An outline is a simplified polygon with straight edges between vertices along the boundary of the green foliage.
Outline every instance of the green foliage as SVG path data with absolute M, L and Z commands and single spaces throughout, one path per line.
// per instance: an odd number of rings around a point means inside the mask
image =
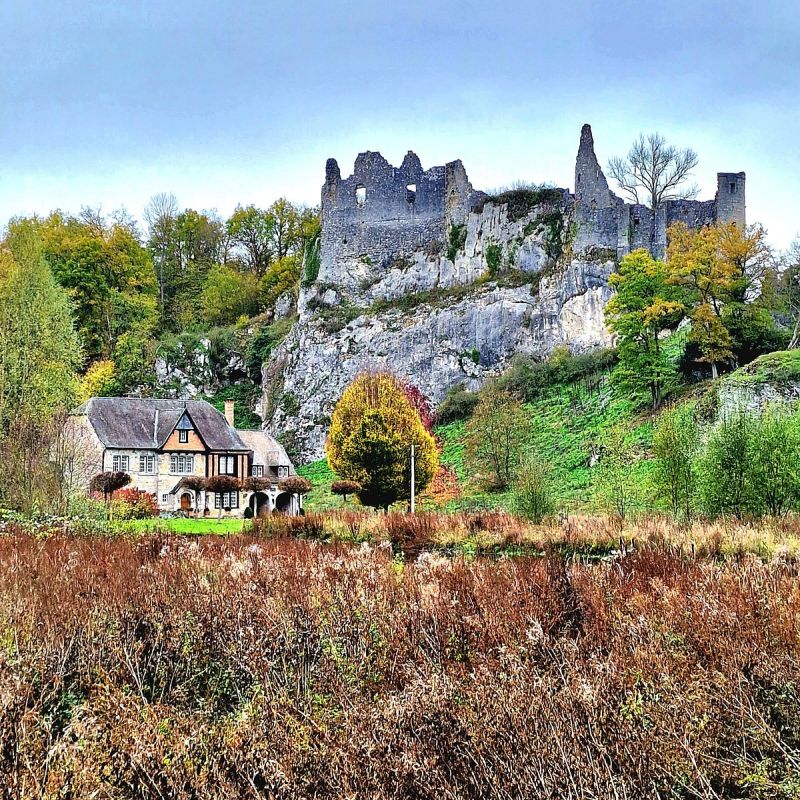
M 299 414 L 301 406 L 300 401 L 294 393 L 290 392 L 284 392 L 281 397 L 280 404 L 283 413 L 288 417 L 295 417 Z
M 667 271 L 664 263 L 654 260 L 646 250 L 640 248 L 623 258 L 616 273 L 612 274 L 610 281 L 617 291 L 605 308 L 607 326 L 617 337 L 618 364 L 614 371 L 613 380 L 630 391 L 647 387 L 650 393 L 653 408 L 658 408 L 665 392 L 674 382 L 677 370 L 662 347 L 661 338 L 663 332 L 675 328 L 682 317 L 684 308 L 677 298 L 676 290 L 667 284 Z
M 454 262 L 458 253 L 465 246 L 467 231 L 465 224 L 453 224 L 450 228 L 448 236 L 447 259 Z
M 490 275 L 495 276 L 500 269 L 502 260 L 502 249 L 500 245 L 496 243 L 491 243 L 486 247 L 485 256 L 489 272 Z
M 536 400 L 553 387 L 562 384 L 581 384 L 588 392 L 598 388 L 603 378 L 616 362 L 615 350 L 599 348 L 582 354 L 574 355 L 565 347 L 555 348 L 550 358 L 545 361 L 540 361 L 526 355 L 518 355 L 513 358 L 510 365 L 497 381 L 499 387 L 515 394 L 528 403 Z
M 64 216 L 57 212 L 43 220 L 35 218 L 13 220 L 9 226 L 8 239 L 12 243 L 18 236 L 34 236 L 38 239 L 41 253 L 59 284 L 67 290 L 72 300 L 76 323 L 84 351 L 90 358 L 109 357 L 120 335 L 135 326 L 152 333 L 157 321 L 155 276 L 149 255 L 139 242 L 131 228 L 117 223 L 109 224 L 97 216 L 85 219 Z
M 777 386 L 788 386 L 800 381 L 800 349 L 795 349 L 764 354 L 734 373 L 723 378 L 723 382 L 731 385 L 758 386 L 767 383 Z
M 538 206 L 561 204 L 564 198 L 564 190 L 551 186 L 542 184 L 518 187 L 507 190 L 495 195 L 488 196 L 485 201 L 497 204 L 505 204 L 507 208 L 508 219 L 513 222 L 525 216 Z
M 534 458 L 524 464 L 513 485 L 511 501 L 511 508 L 516 514 L 538 524 L 556 508 L 553 493 L 553 475 L 549 466 Z
M 254 332 L 248 341 L 245 352 L 245 360 L 251 380 L 257 383 L 261 383 L 261 371 L 263 364 L 269 360 L 274 349 L 280 345 L 288 334 L 296 319 L 287 317 L 268 325 L 260 325 L 256 327 Z
M 475 477 L 492 490 L 504 490 L 516 479 L 523 457 L 531 423 L 520 402 L 514 395 L 493 387 L 484 389 L 465 430 L 465 459 Z
M 260 277 L 265 274 L 273 258 L 273 239 L 276 222 L 275 217 L 268 212 L 251 205 L 246 207 L 238 206 L 226 223 L 226 231 L 231 243 L 238 251 L 241 261 L 249 271 Z
M 669 501 L 674 517 L 682 516 L 687 520 L 691 517 L 693 504 L 696 493 L 696 476 L 695 459 L 699 444 L 699 431 L 694 416 L 694 409 L 689 403 L 665 411 L 659 418 L 655 426 L 653 436 L 653 453 L 656 463 L 655 478 L 656 486 L 662 497 Z
M 140 328 L 133 328 L 120 336 L 115 345 L 114 353 L 115 376 L 117 387 L 117 392 L 121 395 L 137 392 L 151 393 L 156 385 L 155 364 L 157 342 L 150 335 Z
M 210 270 L 200 297 L 200 304 L 203 320 L 210 325 L 227 325 L 233 323 L 240 317 L 255 314 L 259 304 L 259 289 L 257 280 L 251 274 L 239 272 L 231 267 L 223 265 L 215 265 Z
M 212 395 L 202 397 L 223 413 L 225 401 L 234 401 L 234 419 L 235 427 L 244 430 L 257 430 L 262 428 L 262 419 L 252 410 L 260 396 L 260 388 L 251 382 L 243 382 L 226 386 Z
M 425 429 L 418 414 L 412 407 L 401 384 L 389 374 L 376 373 L 359 375 L 347 388 L 334 409 L 326 449 L 331 468 L 343 479 L 355 481 L 361 485 L 358 495 L 362 504 L 386 508 L 394 502 L 410 497 L 410 447 L 415 445 L 416 487 L 421 493 L 432 480 L 438 465 L 438 453 L 433 437 Z
M 751 467 L 757 445 L 754 435 L 754 418 L 744 409 L 725 415 L 711 433 L 699 463 L 702 508 L 707 515 L 713 517 L 729 514 L 742 518 L 751 506 Z
M 299 254 L 293 254 L 273 262 L 259 283 L 259 290 L 261 294 L 259 301 L 261 307 L 269 309 L 273 307 L 278 299 L 284 294 L 289 293 L 296 296 L 300 276 L 301 262 Z
M 86 372 L 81 382 L 80 393 L 81 400 L 85 401 L 92 397 L 112 397 L 118 395 L 119 391 L 114 362 L 109 360 L 100 360 L 93 363 Z
M 796 409 L 791 413 L 784 405 L 768 405 L 754 424 L 754 451 L 750 469 L 752 511 L 756 514 L 766 513 L 773 516 L 781 516 L 791 509 L 800 509 L 800 410 Z
M 76 371 L 81 362 L 81 349 L 73 326 L 67 294 L 57 284 L 45 260 L 41 238 L 34 225 L 17 224 L 9 234 L 5 249 L 0 249 L 0 439 L 11 419 L 48 420 L 57 412 L 73 405 L 78 393 Z
M 445 425 L 458 420 L 464 420 L 471 416 L 479 400 L 479 393 L 466 389 L 463 384 L 458 384 L 450 389 L 438 408 L 436 417 L 438 424 Z
M 800 508 L 800 471 L 796 468 L 800 460 L 800 411 L 789 412 L 784 406 L 769 406 L 758 416 L 745 409 L 739 409 L 724 416 L 710 433 L 706 447 L 698 462 L 701 479 L 701 500 L 704 511 L 711 517 L 731 514 L 741 519 L 746 516 L 781 515 L 792 509 Z
M 605 507 L 624 519 L 636 502 L 636 490 L 633 478 L 633 468 L 637 455 L 626 424 L 618 423 L 607 430 L 603 440 L 603 446 L 596 484 L 596 491 Z
M 303 270 L 303 286 L 307 287 L 315 283 L 318 277 L 321 264 L 321 241 L 318 229 L 317 232 L 306 240 L 304 249 L 303 258 L 304 269 Z
M 436 308 L 444 308 L 471 296 L 491 283 L 499 287 L 515 288 L 531 284 L 531 294 L 538 285 L 540 276 L 513 269 L 506 269 L 493 276 L 487 273 L 471 283 L 458 284 L 448 287 L 439 287 L 428 290 L 407 293 L 393 299 L 377 299 L 370 307 L 358 312 L 373 315 L 395 310 L 410 312 L 423 305 L 429 305 Z M 325 307 L 321 306 L 322 312 L 325 315 Z

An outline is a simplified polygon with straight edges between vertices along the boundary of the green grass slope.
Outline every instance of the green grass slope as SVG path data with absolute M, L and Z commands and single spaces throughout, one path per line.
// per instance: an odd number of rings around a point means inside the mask
M 555 488 L 559 506 L 565 510 L 592 511 L 600 507 L 596 486 L 597 468 L 590 466 L 593 449 L 601 447 L 609 431 L 620 422 L 628 429 L 627 437 L 638 456 L 630 477 L 634 488 L 633 504 L 649 509 L 661 507 L 653 489 L 653 462 L 651 456 L 653 428 L 658 416 L 649 410 L 646 396 L 627 394 L 612 386 L 607 373 L 591 390 L 582 382 L 554 384 L 536 400 L 525 405 L 531 420 L 531 433 L 528 443 L 529 452 L 550 464 L 556 477 Z M 464 462 L 464 421 L 438 427 L 437 432 L 443 444 L 441 461 L 457 473 L 463 497 L 446 505 L 444 511 L 486 507 L 509 507 L 511 495 L 487 493 L 475 484 Z M 771 352 L 734 372 L 722 377 L 721 381 L 751 386 L 768 383 L 778 386 L 800 382 L 800 350 Z M 336 477 L 323 459 L 297 470 L 312 481 L 315 489 L 306 497 L 306 509 L 323 510 L 343 507 L 343 501 L 330 492 L 330 483 Z M 716 390 L 711 380 L 675 388 L 671 402 L 687 402 Z M 683 341 L 672 341 L 676 357 Z

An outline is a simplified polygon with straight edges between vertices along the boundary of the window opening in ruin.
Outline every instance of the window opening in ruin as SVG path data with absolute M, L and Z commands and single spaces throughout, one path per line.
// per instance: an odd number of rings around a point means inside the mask
M 730 185 L 730 192 L 731 194 L 735 194 L 736 192 L 736 184 L 735 182 L 731 182 Z
M 356 200 L 358 207 L 364 207 L 366 203 L 366 188 L 362 185 L 358 185 L 355 190 L 356 194 Z
M 408 203 L 412 204 L 415 202 L 416 192 L 416 184 L 411 183 L 406 185 L 406 198 Z

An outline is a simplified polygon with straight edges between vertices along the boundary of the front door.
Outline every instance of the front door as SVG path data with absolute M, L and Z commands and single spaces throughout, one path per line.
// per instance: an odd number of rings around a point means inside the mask
M 191 496 L 188 492 L 184 492 L 180 498 L 180 506 L 181 510 L 187 512 L 191 510 L 192 503 L 191 500 Z

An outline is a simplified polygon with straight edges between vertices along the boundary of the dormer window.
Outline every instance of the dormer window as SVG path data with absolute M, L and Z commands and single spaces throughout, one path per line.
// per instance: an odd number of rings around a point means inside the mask
M 178 433 L 178 439 L 179 443 L 186 444 L 189 442 L 189 432 L 193 429 L 193 425 L 188 415 L 184 412 L 176 426 Z

